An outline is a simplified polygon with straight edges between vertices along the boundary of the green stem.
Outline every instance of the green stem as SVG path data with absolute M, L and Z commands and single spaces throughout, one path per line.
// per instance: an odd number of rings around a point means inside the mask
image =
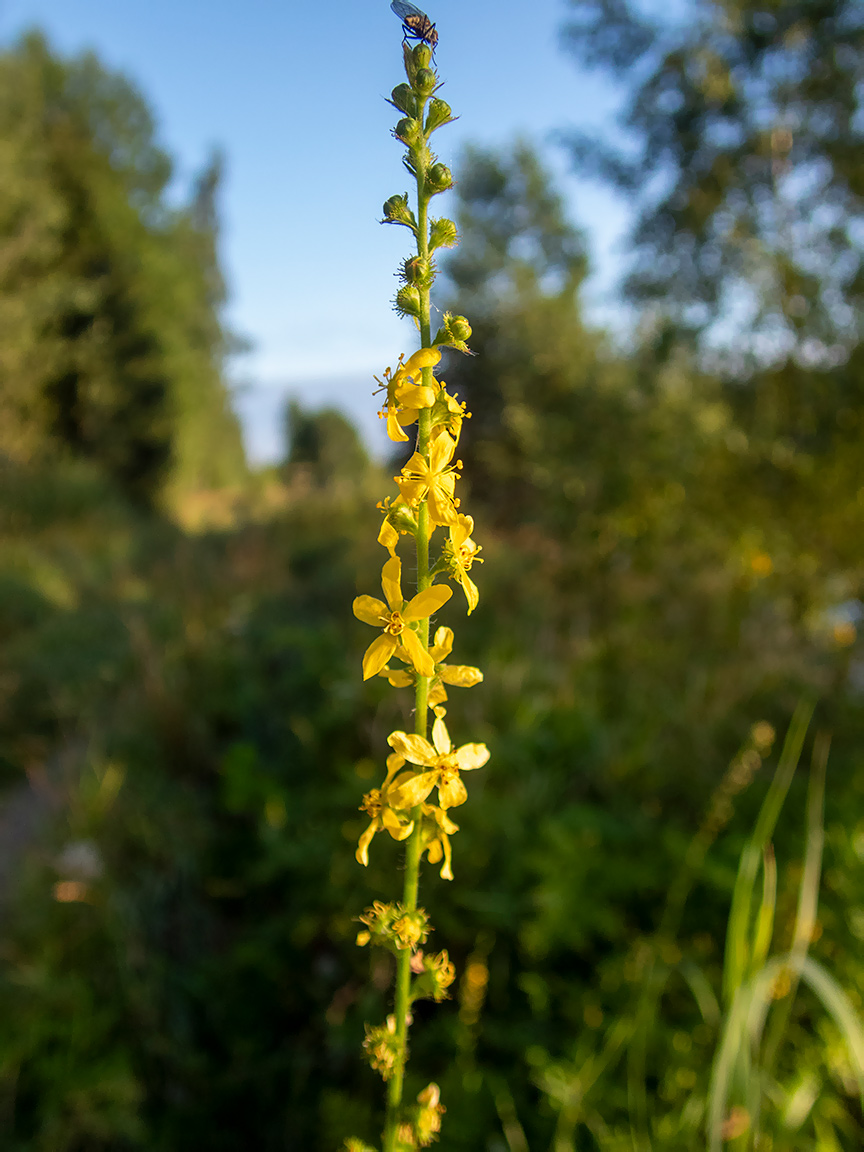
M 406 948 L 398 955 L 395 997 L 397 1056 L 393 1072 L 387 1083 L 387 1105 L 384 1138 L 384 1152 L 396 1152 L 400 1109 L 402 1102 L 409 1027 L 412 950 Z M 422 811 L 419 805 L 413 812 L 415 827 L 406 847 L 403 905 L 410 910 L 417 909 L 422 845 Z M 430 535 L 428 503 L 424 500 L 419 504 L 416 531 L 417 590 L 421 591 L 429 587 L 432 581 L 429 563 L 429 539 Z M 418 228 L 417 243 L 418 256 L 428 260 L 428 213 L 429 197 L 425 189 L 425 167 L 418 164 L 417 177 Z M 415 690 L 415 732 L 426 739 L 428 732 L 428 706 L 429 678 L 418 675 Z M 421 347 L 431 347 L 431 312 L 429 287 L 420 286 L 421 305 L 420 326 Z M 416 450 L 425 455 L 428 451 L 431 428 L 431 409 L 422 409 L 419 415 Z M 426 618 L 419 622 L 419 637 L 424 647 L 429 648 L 430 621 Z M 424 384 L 432 385 L 432 368 L 422 370 Z M 420 109 L 421 123 L 426 103 L 424 99 Z

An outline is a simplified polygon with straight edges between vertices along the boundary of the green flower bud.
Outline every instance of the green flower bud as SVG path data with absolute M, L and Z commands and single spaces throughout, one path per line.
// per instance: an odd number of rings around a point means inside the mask
M 393 131 L 394 136 L 410 147 L 414 147 L 425 141 L 422 126 L 418 120 L 408 117 L 400 120 L 397 124 Z
M 415 256 L 406 259 L 403 263 L 400 275 L 406 283 L 424 286 L 430 286 L 434 279 L 434 270 L 429 260 L 424 259 L 419 256 Z
M 433 342 L 436 345 L 447 345 L 469 355 L 473 355 L 466 342 L 472 334 L 472 329 L 466 318 L 462 316 L 455 316 L 447 311 L 443 317 L 444 323 L 437 333 Z
M 450 319 L 448 327 L 452 337 L 458 341 L 467 341 L 472 336 L 472 329 L 466 318 L 462 316 L 454 316 Z
M 383 215 L 385 219 L 381 222 L 400 224 L 410 228 L 416 233 L 417 227 L 416 219 L 408 204 L 408 194 L 394 195 L 383 204 Z
M 409 50 L 412 60 L 415 77 L 419 70 L 428 68 L 432 58 L 432 50 L 426 43 L 418 43 L 413 49 Z
M 388 512 L 387 518 L 396 530 L 411 535 L 415 535 L 417 530 L 417 521 L 415 517 L 408 506 L 404 504 L 398 504 Z
M 427 115 L 425 129 L 427 134 L 448 123 L 453 120 L 451 109 L 449 105 L 445 101 L 435 98 L 430 101 Z
M 416 73 L 413 82 L 414 91 L 421 97 L 428 97 L 435 91 L 438 82 L 436 74 L 428 68 L 422 67 Z
M 427 174 L 426 180 L 428 188 L 435 194 L 443 192 L 451 188 L 453 184 L 452 174 L 449 168 L 440 162 L 433 165 Z
M 455 223 L 447 218 L 441 218 L 431 220 L 429 243 L 429 248 L 433 251 L 438 248 L 452 248 L 458 243 L 458 233 Z
M 408 84 L 402 83 L 397 86 L 392 90 L 390 102 L 400 111 L 413 118 L 417 113 L 417 102 L 415 94 Z
M 395 308 L 397 312 L 403 315 L 419 318 L 421 311 L 420 291 L 414 284 L 409 284 L 404 286 L 397 292 L 395 300 Z

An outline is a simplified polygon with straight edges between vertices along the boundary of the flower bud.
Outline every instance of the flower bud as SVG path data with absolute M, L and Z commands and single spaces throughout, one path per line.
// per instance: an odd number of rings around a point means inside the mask
M 417 520 L 409 507 L 405 504 L 397 504 L 389 510 L 387 518 L 396 530 L 400 532 L 415 535 L 417 528 Z
M 422 126 L 419 121 L 411 117 L 400 119 L 393 131 L 394 136 L 410 147 L 414 147 L 422 143 L 425 139 L 423 133 Z
M 458 233 L 455 223 L 447 218 L 441 218 L 431 220 L 429 243 L 429 248 L 433 251 L 438 248 L 452 248 L 458 243 Z
M 408 284 L 399 289 L 396 295 L 395 302 L 395 310 L 402 315 L 419 318 L 421 311 L 421 306 L 420 293 L 415 284 Z
M 408 54 L 411 58 L 413 74 L 416 76 L 417 72 L 422 69 L 427 69 L 431 61 L 432 55 L 432 50 L 426 43 L 418 43 L 413 49 L 409 49 Z
M 414 77 L 413 84 L 414 91 L 421 97 L 428 97 L 435 91 L 438 82 L 436 74 L 427 67 L 422 67 L 417 70 Z
M 416 284 L 422 286 L 430 286 L 434 278 L 434 272 L 430 261 L 419 256 L 405 259 L 400 273 L 403 280 L 409 284 Z
M 408 194 L 394 195 L 383 204 L 383 215 L 385 219 L 381 222 L 400 224 L 410 228 L 416 233 L 417 227 L 416 219 L 408 204 Z
M 438 128 L 450 122 L 453 118 L 450 106 L 445 101 L 435 98 L 430 101 L 427 115 L 425 128 L 427 135 L 434 131 Z
M 448 328 L 453 339 L 457 341 L 466 341 L 472 336 L 472 329 L 466 318 L 462 316 L 452 316 L 448 324 Z
M 449 168 L 440 162 L 433 165 L 429 170 L 426 177 L 426 183 L 431 192 L 437 194 L 445 191 L 451 188 L 453 184 L 452 174 Z
M 409 84 L 401 83 L 392 90 L 391 97 L 391 103 L 400 111 L 411 117 L 416 116 L 417 110 L 417 102 L 415 94 Z
M 472 329 L 465 317 L 455 316 L 448 312 L 443 315 L 444 324 L 437 332 L 434 341 L 434 345 L 446 345 L 454 348 L 466 354 L 473 355 L 467 345 L 466 340 L 471 337 Z

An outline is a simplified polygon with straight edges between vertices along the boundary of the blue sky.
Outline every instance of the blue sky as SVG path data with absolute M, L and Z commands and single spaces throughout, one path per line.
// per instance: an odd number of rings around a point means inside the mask
M 371 376 L 412 346 L 413 331 L 391 311 L 395 266 L 406 251 L 406 232 L 378 225 L 383 199 L 406 188 L 400 149 L 389 134 L 395 113 L 383 100 L 401 79 L 400 27 L 386 0 L 177 0 L 0 0 L 0 35 L 6 43 L 26 28 L 37 24 L 64 53 L 92 47 L 107 65 L 124 71 L 138 84 L 156 113 L 161 140 L 177 160 L 177 182 L 184 187 L 215 145 L 227 155 L 227 176 L 222 198 L 223 256 L 231 292 L 230 321 L 253 344 L 253 351 L 236 365 L 237 399 L 253 459 L 270 459 L 279 452 L 280 409 L 288 392 L 309 404 L 340 403 L 375 436 Z M 542 141 L 558 126 L 604 127 L 612 122 L 616 93 L 597 75 L 580 72 L 558 45 L 559 28 L 567 12 L 564 0 L 430 0 L 426 7 L 442 35 L 437 56 L 447 99 L 461 119 L 435 137 L 442 159 L 452 161 L 465 141 L 502 146 L 519 134 Z M 598 272 L 591 286 L 595 307 L 607 306 L 625 214 L 605 190 L 564 177 L 574 217 L 590 233 Z M 550 148 L 550 162 L 565 177 L 563 158 Z

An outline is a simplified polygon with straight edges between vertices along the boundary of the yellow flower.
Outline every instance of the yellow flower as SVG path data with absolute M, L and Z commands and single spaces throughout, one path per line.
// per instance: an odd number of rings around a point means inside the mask
M 452 649 L 454 637 L 453 630 L 442 626 L 437 629 L 429 653 L 435 663 L 436 671 L 435 677 L 429 687 L 428 703 L 432 706 L 441 704 L 448 699 L 444 684 L 468 688 L 482 682 L 484 677 L 480 669 L 472 666 L 449 665 L 444 662 Z M 416 678 L 414 673 L 404 669 L 395 669 L 385 666 L 377 675 L 387 679 L 392 687 L 408 687 L 416 684 Z
M 417 351 L 391 375 L 389 369 L 385 372 L 385 382 L 381 385 L 387 389 L 387 403 L 378 415 L 387 420 L 388 437 L 395 442 L 407 442 L 409 438 L 402 430 L 403 426 L 408 426 L 417 420 L 420 409 L 433 407 L 440 384 L 433 387 L 416 383 L 423 368 L 432 367 L 440 361 L 440 351 L 436 348 L 422 348 Z
M 454 499 L 455 483 L 458 475 L 450 464 L 457 443 L 446 430 L 442 430 L 430 439 L 428 459 L 416 451 L 403 468 L 401 476 L 395 478 L 404 499 L 412 506 L 427 498 L 431 522 L 435 524 L 457 524 L 457 503 Z M 456 461 L 455 468 L 461 467 L 461 461 Z
M 459 514 L 455 523 L 449 525 L 450 540 L 444 547 L 445 559 L 448 566 L 448 575 L 460 583 L 463 588 L 468 605 L 468 616 L 476 607 L 479 601 L 478 588 L 468 575 L 468 571 L 476 559 L 479 564 L 484 562 L 477 557 L 481 547 L 475 543 L 471 537 L 474 525 L 473 517 Z
M 388 604 L 366 594 L 356 598 L 353 604 L 355 617 L 368 624 L 383 628 L 383 634 L 371 643 L 363 658 L 363 680 L 367 679 L 377 674 L 397 650 L 405 651 L 408 660 L 420 675 L 431 677 L 434 673 L 434 662 L 424 647 L 417 633 L 410 627 L 411 623 L 427 618 L 440 609 L 451 596 L 451 590 L 445 586 L 434 586 L 419 593 L 406 603 L 401 593 L 401 562 L 398 557 L 391 557 L 385 564 L 382 571 L 382 587 Z
M 458 400 L 446 391 L 446 383 L 441 381 L 439 391 L 432 412 L 432 420 L 433 434 L 436 429 L 443 427 L 447 429 L 456 441 L 460 438 L 462 421 L 472 414 L 466 412 L 466 404 Z
M 430 770 L 412 775 L 404 773 L 394 780 L 389 800 L 394 807 L 407 810 L 424 801 L 437 785 L 439 805 L 445 810 L 462 804 L 467 798 L 467 792 L 460 776 L 460 771 L 474 770 L 482 767 L 489 759 L 489 752 L 484 744 L 471 743 L 454 750 L 442 716 L 443 709 L 438 709 L 439 714 L 433 725 L 431 743 L 419 735 L 397 731 L 388 736 L 388 742 L 394 750 L 412 764 Z
M 368 866 L 368 848 L 376 833 L 385 828 L 394 840 L 401 841 L 407 838 L 413 832 L 414 822 L 409 817 L 394 810 L 389 801 L 389 786 L 394 776 L 405 764 L 404 758 L 396 752 L 387 757 L 387 775 L 380 789 L 374 789 L 365 795 L 360 810 L 365 812 L 371 817 L 371 821 L 360 837 L 355 854 L 357 860 L 364 866 Z

